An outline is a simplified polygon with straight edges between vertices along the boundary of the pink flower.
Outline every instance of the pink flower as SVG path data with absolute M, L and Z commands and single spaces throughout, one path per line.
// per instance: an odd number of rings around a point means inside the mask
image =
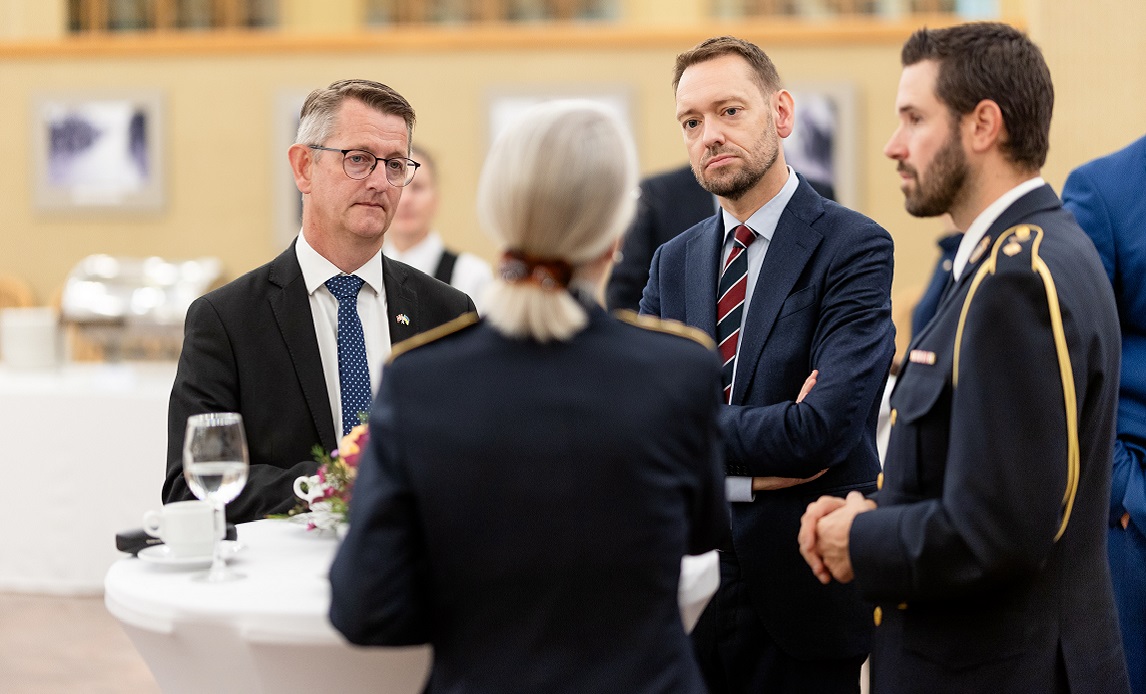
M 366 446 L 369 440 L 369 432 L 366 424 L 361 424 L 356 426 L 341 440 L 339 448 L 339 455 L 346 464 L 352 468 L 356 468 L 361 454 L 361 450 Z

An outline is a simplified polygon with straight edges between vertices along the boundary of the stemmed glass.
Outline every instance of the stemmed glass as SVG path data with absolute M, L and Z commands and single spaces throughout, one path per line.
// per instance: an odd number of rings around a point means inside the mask
M 243 578 L 243 575 L 227 568 L 223 555 L 223 538 L 225 534 L 225 505 L 238 496 L 247 481 L 249 465 L 248 452 L 241 415 L 236 412 L 197 414 L 188 418 L 183 454 L 185 480 L 196 497 L 209 502 L 215 507 L 218 532 L 216 536 L 212 564 L 208 573 L 196 576 L 195 581 L 220 582 Z

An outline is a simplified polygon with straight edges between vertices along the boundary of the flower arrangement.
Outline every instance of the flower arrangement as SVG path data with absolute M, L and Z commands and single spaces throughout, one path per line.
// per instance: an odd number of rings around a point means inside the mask
M 359 459 L 369 440 L 368 426 L 364 423 L 356 426 L 341 439 L 338 449 L 328 453 L 316 444 L 314 448 L 314 455 L 319 467 L 315 475 L 298 477 L 294 482 L 294 492 L 302 501 L 284 516 L 306 522 L 308 530 L 338 530 L 347 523 L 351 494 L 356 477 Z

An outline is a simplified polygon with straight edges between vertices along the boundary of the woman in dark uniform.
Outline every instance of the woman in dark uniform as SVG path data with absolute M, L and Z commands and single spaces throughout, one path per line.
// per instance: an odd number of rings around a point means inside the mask
M 681 556 L 715 548 L 729 531 L 716 421 L 720 387 L 719 366 L 707 338 L 681 326 L 627 315 L 612 318 L 600 306 L 601 289 L 634 208 L 637 170 L 633 143 L 616 117 L 589 102 L 555 102 L 535 108 L 496 139 L 482 173 L 478 197 L 482 223 L 504 250 L 483 321 L 467 317 L 394 349 L 371 414 L 369 448 L 362 460 L 351 506 L 350 529 L 331 570 L 333 624 L 353 643 L 378 645 L 433 644 L 435 654 L 428 692 L 703 692 L 676 600 Z

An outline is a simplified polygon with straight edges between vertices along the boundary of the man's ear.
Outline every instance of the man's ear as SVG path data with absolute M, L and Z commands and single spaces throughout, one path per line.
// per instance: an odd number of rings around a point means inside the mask
M 785 89 L 781 89 L 774 93 L 772 98 L 774 113 L 774 118 L 776 130 L 779 137 L 784 138 L 788 137 L 793 131 L 795 119 L 794 108 L 794 100 L 790 92 Z
M 978 103 L 974 109 L 963 117 L 964 124 L 969 139 L 968 143 L 971 150 L 976 153 L 983 153 L 1006 142 L 1007 136 L 1003 115 L 999 106 L 994 100 L 984 99 Z
M 293 144 L 288 150 L 288 156 L 296 186 L 301 193 L 306 194 L 311 191 L 311 179 L 314 160 L 314 151 L 302 144 Z

